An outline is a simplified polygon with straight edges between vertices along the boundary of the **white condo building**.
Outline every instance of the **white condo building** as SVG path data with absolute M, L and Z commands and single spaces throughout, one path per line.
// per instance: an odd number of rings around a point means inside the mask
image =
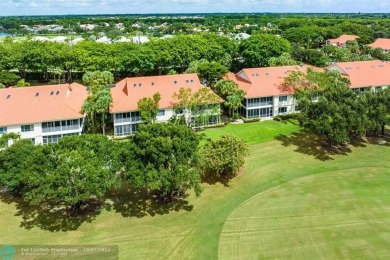
M 174 93 L 179 93 L 181 88 L 190 88 L 193 94 L 200 89 L 206 87 L 201 84 L 197 74 L 181 74 L 179 75 L 171 75 L 143 77 L 126 78 L 116 84 L 111 90 L 113 98 L 113 105 L 110 111 L 114 124 L 114 136 L 126 136 L 134 134 L 137 130 L 139 125 L 142 121 L 138 109 L 138 101 L 145 97 L 151 97 L 158 92 L 161 97 L 159 104 L 159 109 L 157 117 L 157 122 L 165 122 L 175 115 L 183 115 L 192 122 L 191 126 L 195 127 L 199 126 L 195 119 L 197 115 L 192 115 L 184 109 L 178 111 L 173 109 L 175 101 L 173 97 Z M 202 122 L 201 125 L 212 125 L 220 122 L 220 110 L 216 111 L 205 111 L 211 113 L 208 117 L 206 122 Z M 221 98 L 216 98 L 221 101 L 218 104 L 222 102 Z
M 295 112 L 297 111 L 298 101 L 290 94 L 284 93 L 280 90 L 280 86 L 284 83 L 284 78 L 288 76 L 291 71 L 297 71 L 306 72 L 309 67 L 320 71 L 323 69 L 307 66 L 281 66 L 279 67 L 271 67 L 244 69 L 236 74 L 229 73 L 226 78 L 237 83 L 240 89 L 246 92 L 245 98 L 243 102 L 243 106 L 240 111 L 241 115 L 246 118 L 271 118 L 275 116 Z M 346 62 L 336 63 L 326 68 L 325 70 L 338 70 L 342 75 L 350 80 L 350 88 L 356 91 L 374 91 L 378 89 L 383 89 L 390 85 L 390 63 L 384 62 L 377 60 L 369 61 Z
M 71 84 L 66 84 L 32 87 L 10 88 L 0 89 L 0 135 L 4 133 L 15 133 L 19 134 L 21 139 L 30 139 L 36 144 L 41 144 L 56 143 L 62 137 L 66 135 L 77 135 L 81 134 L 84 124 L 84 115 L 80 112 L 82 105 L 88 94 L 86 87 L 76 83 Z M 10 140 L 8 145 L 13 144 Z

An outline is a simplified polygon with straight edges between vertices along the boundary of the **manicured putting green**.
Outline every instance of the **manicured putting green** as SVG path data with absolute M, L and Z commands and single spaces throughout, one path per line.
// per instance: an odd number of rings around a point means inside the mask
M 355 168 L 338 171 L 324 172 L 320 174 L 299 178 L 265 191 L 249 199 L 240 206 L 228 217 L 223 229 L 219 245 L 219 259 L 367 259 L 390 259 L 390 191 L 389 187 L 390 177 L 390 168 L 368 168 Z

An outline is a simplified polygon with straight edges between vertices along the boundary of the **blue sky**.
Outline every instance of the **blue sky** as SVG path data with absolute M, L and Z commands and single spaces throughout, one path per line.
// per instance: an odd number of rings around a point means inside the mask
M 13 15 L 31 15 L 84 14 L 135 13 L 188 13 L 211 12 L 361 12 L 390 13 L 390 0 L 0 0 L 0 16 Z

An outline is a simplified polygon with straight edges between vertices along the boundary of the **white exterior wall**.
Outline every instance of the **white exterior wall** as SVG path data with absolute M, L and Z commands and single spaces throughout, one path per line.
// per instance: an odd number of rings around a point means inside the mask
M 246 115 L 248 115 L 248 111 L 251 110 L 265 108 L 272 108 L 272 112 L 273 116 L 271 117 L 266 117 L 259 115 L 260 118 L 272 118 L 280 114 L 282 115 L 291 113 L 296 112 L 295 107 L 297 106 L 297 102 L 295 98 L 291 95 L 279 95 L 277 96 L 272 96 L 272 104 L 262 106 L 244 107 L 247 111 L 246 110 Z M 286 107 L 288 111 L 279 113 L 279 108 L 283 108 L 281 107 Z M 287 96 L 287 101 L 279 101 L 279 97 L 281 97 L 282 96 Z M 255 97 L 258 98 L 265 98 L 263 97 Z M 249 118 L 248 116 L 245 117 Z
M 34 130 L 32 131 L 26 132 L 22 132 L 21 127 L 23 125 L 3 126 L 7 128 L 7 133 L 16 133 L 20 134 L 20 139 L 35 139 L 35 144 L 43 144 L 43 137 L 46 136 L 58 135 L 75 134 L 81 134 L 83 129 L 83 125 L 84 123 L 83 119 L 79 119 L 81 122 L 81 126 L 77 129 L 61 131 L 43 133 L 42 128 L 42 123 L 37 123 L 31 124 L 32 125 L 34 125 Z M 13 141 L 9 139 L 8 145 L 12 145 Z M 58 121 L 63 121 L 61 120 L 55 120 Z M 25 125 L 30 125 L 28 124 L 22 124 Z M 69 119 L 67 120 L 71 120 L 73 119 Z
M 168 121 L 171 117 L 175 115 L 175 113 L 173 109 L 174 108 L 169 108 L 165 109 L 165 115 L 163 116 L 157 116 L 156 121 L 159 122 L 164 122 Z
M 274 116 L 276 116 L 280 114 L 282 115 L 291 113 L 295 112 L 295 107 L 297 104 L 296 99 L 291 95 L 282 95 L 278 96 L 274 96 Z M 279 108 L 281 108 L 282 107 L 287 107 L 287 112 L 285 113 L 279 113 Z M 281 96 L 287 96 L 287 101 L 283 101 L 279 102 L 279 97 Z
M 165 115 L 157 116 L 156 118 L 156 122 L 161 123 L 167 122 L 167 121 L 175 115 L 179 116 L 184 115 L 187 120 L 191 120 L 191 116 L 195 116 L 193 115 L 192 115 L 186 111 L 184 111 L 184 114 L 176 114 L 173 108 L 166 108 L 165 111 Z M 115 130 L 117 126 L 122 126 L 133 125 L 142 123 L 141 119 L 133 121 L 121 122 L 117 122 L 116 118 L 116 114 L 128 113 L 133 112 L 138 112 L 136 111 L 127 111 L 125 112 L 113 113 L 112 116 L 114 124 L 114 135 L 117 136 L 129 136 L 127 135 L 117 135 Z M 220 115 L 220 108 L 216 114 L 209 113 L 211 114 L 209 115 Z M 164 109 L 159 109 L 162 110 Z

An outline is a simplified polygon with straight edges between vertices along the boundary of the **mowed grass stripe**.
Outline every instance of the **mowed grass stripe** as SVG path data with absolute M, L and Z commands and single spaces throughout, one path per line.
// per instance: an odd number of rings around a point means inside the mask
M 225 223 L 220 242 L 219 255 L 221 259 L 238 259 L 280 258 L 307 259 L 322 258 L 329 259 L 352 258 L 388 257 L 390 253 L 388 246 L 390 239 L 390 199 L 388 189 L 390 169 L 386 168 L 355 168 L 338 172 L 325 172 L 319 175 L 300 178 L 284 184 L 282 188 L 275 188 L 265 194 L 261 193 L 255 196 L 244 203 L 233 212 Z M 366 196 L 375 185 L 374 195 Z M 329 181 L 333 176 L 334 182 Z

